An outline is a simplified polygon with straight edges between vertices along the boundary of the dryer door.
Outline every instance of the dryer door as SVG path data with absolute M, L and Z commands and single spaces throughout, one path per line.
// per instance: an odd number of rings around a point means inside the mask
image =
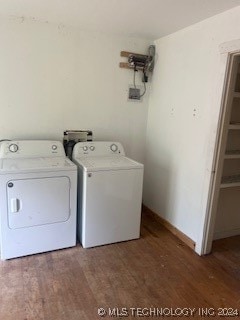
M 67 221 L 70 215 L 70 181 L 68 177 L 50 177 L 46 178 L 41 178 L 18 180 L 12 180 L 7 183 L 8 211 L 8 220 L 9 228 L 14 229 L 34 226 Z

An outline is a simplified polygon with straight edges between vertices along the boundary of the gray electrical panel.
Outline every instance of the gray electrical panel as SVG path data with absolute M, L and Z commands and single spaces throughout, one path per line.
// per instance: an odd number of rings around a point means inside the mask
M 140 93 L 140 89 L 138 88 L 134 88 L 130 87 L 129 89 L 129 93 L 128 98 L 130 100 L 138 100 L 138 102 L 141 98 Z

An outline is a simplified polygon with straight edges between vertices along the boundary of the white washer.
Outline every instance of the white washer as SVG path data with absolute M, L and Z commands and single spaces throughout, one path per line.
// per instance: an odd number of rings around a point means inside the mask
M 76 245 L 76 217 L 77 183 L 77 169 L 76 165 L 66 158 L 62 144 L 57 141 L 30 141 L 5 141 L 0 144 L 0 227 L 1 259 L 8 259 L 43 252 L 74 246 Z
M 73 160 L 78 166 L 78 235 L 83 247 L 86 248 L 128 240 L 140 238 L 141 207 L 142 199 L 143 169 L 143 165 L 126 157 L 122 145 L 116 142 L 80 142 L 75 145 L 73 152 Z

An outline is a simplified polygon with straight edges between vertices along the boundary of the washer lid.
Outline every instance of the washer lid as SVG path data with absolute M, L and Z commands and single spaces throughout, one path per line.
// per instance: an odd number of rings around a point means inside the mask
M 28 158 L 8 159 L 4 159 L 0 160 L 0 174 L 13 173 L 31 172 L 48 171 L 53 171 L 72 170 L 76 170 L 76 167 L 74 163 L 73 163 L 68 159 L 64 157 L 56 157 L 54 158 Z
M 102 171 L 119 170 L 134 169 L 143 168 L 143 164 L 137 162 L 124 156 L 113 156 L 111 157 L 90 157 L 76 158 L 75 160 L 77 164 L 81 165 L 84 169 L 84 171 Z

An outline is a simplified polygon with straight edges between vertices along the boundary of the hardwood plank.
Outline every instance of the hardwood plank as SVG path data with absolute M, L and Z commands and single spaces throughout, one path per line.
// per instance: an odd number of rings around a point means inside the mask
M 213 247 L 213 254 L 204 257 L 200 257 L 184 243 L 170 232 L 151 215 L 143 213 L 140 239 L 89 249 L 84 249 L 79 245 L 73 248 L 0 262 L 0 319 L 9 320 L 33 320 L 38 319 L 57 320 L 101 319 L 97 314 L 97 308 L 132 307 L 193 307 L 197 308 L 206 307 L 240 307 L 240 270 L 239 266 L 240 258 L 240 237 L 215 241 Z

